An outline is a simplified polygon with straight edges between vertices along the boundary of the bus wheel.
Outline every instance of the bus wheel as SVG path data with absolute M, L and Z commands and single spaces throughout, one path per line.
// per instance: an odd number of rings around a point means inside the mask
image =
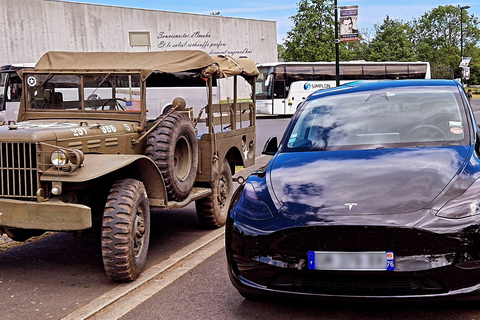
M 107 198 L 104 210 L 102 228 L 102 255 L 105 269 L 108 276 L 112 279 L 119 282 L 126 282 L 135 280 L 140 273 L 145 264 L 148 251 L 150 232 L 150 212 L 148 199 L 144 185 L 141 181 L 130 179 L 118 180 L 114 185 L 113 185 Z
M 146 155 L 152 159 L 157 165 L 161 172 L 164 179 L 169 199 L 175 201 L 182 201 L 188 196 L 194 184 L 197 172 L 198 162 L 198 143 L 193 124 L 186 113 L 181 113 L 173 112 L 151 133 L 147 136 L 147 142 Z
M 229 206 L 233 191 L 233 185 L 232 174 L 229 163 L 225 158 L 222 169 L 218 179 L 211 184 L 212 194 L 195 202 L 198 219 L 202 225 L 208 228 L 218 228 L 224 225 L 227 218 Z

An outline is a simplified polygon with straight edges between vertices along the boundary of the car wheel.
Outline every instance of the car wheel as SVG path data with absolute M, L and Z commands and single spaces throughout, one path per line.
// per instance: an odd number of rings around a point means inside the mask
M 201 224 L 208 228 L 217 228 L 223 226 L 225 223 L 227 218 L 229 206 L 233 191 L 233 185 L 232 174 L 229 163 L 225 158 L 223 163 L 221 172 L 217 180 L 216 180 L 211 184 L 212 194 L 195 202 L 197 214 L 199 220 Z
M 151 133 L 148 135 L 147 142 L 146 155 L 152 159 L 157 165 L 160 170 L 165 181 L 168 196 L 169 200 L 178 201 L 184 200 L 190 192 L 194 184 L 197 172 L 198 162 L 198 143 L 192 121 L 189 119 L 187 114 L 181 113 L 173 112 Z
M 112 187 L 106 201 L 103 217 L 102 230 L 102 253 L 104 265 L 107 275 L 112 279 L 119 282 L 127 282 L 136 279 L 145 264 L 148 250 L 150 233 L 150 212 L 147 194 L 143 183 L 137 180 L 131 179 L 124 179 L 116 182 Z

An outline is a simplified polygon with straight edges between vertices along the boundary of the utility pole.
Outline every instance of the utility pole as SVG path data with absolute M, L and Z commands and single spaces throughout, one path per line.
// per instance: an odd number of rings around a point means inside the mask
M 334 0 L 335 20 L 335 51 L 336 61 L 335 65 L 336 79 L 336 87 L 340 86 L 339 64 L 339 41 L 340 43 L 338 32 L 338 9 L 337 0 Z
M 464 9 L 468 9 L 471 7 L 469 6 L 464 6 L 460 7 L 460 13 L 461 19 L 460 23 L 461 27 L 461 34 L 460 32 L 461 38 L 460 44 L 461 54 L 461 61 L 462 61 L 464 57 L 463 54 L 463 11 Z M 463 71 L 462 69 L 462 73 L 461 82 L 463 86 L 463 82 L 464 74 L 463 76 Z

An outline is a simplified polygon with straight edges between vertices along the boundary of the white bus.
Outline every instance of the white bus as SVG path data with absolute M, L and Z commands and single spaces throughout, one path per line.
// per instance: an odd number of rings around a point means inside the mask
M 17 71 L 26 68 L 33 68 L 35 64 L 33 63 L 27 63 L 23 64 L 16 64 L 0 66 L 0 124 L 12 122 L 16 122 L 18 114 L 18 109 L 20 104 L 20 100 L 22 92 L 21 78 L 18 76 Z
M 314 91 L 336 87 L 335 62 L 277 62 L 256 65 L 260 72 L 256 85 L 256 98 L 257 114 L 292 115 L 300 104 Z M 387 62 L 341 61 L 340 66 L 340 84 L 363 80 L 372 81 L 395 79 L 431 79 L 430 62 Z

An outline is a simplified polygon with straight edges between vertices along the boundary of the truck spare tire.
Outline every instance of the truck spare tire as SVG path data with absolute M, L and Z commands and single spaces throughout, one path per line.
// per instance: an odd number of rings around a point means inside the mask
M 193 124 L 186 113 L 173 112 L 162 121 L 154 131 L 148 135 L 147 140 L 146 155 L 156 163 L 164 178 L 169 200 L 178 201 L 184 200 L 190 192 L 194 184 L 197 172 L 198 162 L 198 143 Z

